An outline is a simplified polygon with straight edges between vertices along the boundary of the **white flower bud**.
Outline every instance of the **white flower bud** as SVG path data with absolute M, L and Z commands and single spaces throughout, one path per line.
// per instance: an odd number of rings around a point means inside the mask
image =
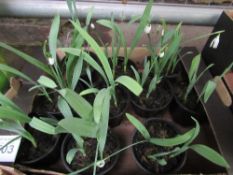
M 149 24 L 144 28 L 144 32 L 147 34 L 149 34 L 151 30 L 151 24 Z
M 48 64 L 52 66 L 53 64 L 54 66 L 55 60 L 55 59 L 51 57 L 49 58 L 48 59 Z
M 164 29 L 162 29 L 161 34 L 161 36 L 164 36 Z
M 159 55 L 160 58 L 163 58 L 165 54 L 164 51 L 162 52 L 160 52 Z
M 218 47 L 220 39 L 220 34 L 218 34 L 211 42 L 209 47 L 213 47 L 211 48 L 216 49 Z
M 105 161 L 103 160 L 101 160 L 97 162 L 96 165 L 97 167 L 102 168 L 105 166 Z
M 95 26 L 92 22 L 90 25 L 91 29 L 95 29 Z

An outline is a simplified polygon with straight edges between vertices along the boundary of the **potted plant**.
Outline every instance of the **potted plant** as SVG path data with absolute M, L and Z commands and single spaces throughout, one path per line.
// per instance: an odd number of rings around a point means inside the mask
M 112 96 L 111 100 L 110 121 L 109 123 L 111 127 L 118 125 L 122 119 L 126 110 L 127 110 L 128 104 L 128 100 L 127 98 L 128 92 L 123 89 L 123 88 L 118 85 L 121 85 L 126 88 L 130 91 L 137 96 L 141 93 L 142 89 L 140 85 L 133 79 L 130 77 L 126 75 L 122 75 L 118 77 L 114 78 L 114 71 L 112 70 L 108 59 L 95 40 L 84 30 L 76 23 L 73 21 L 71 21 L 74 27 L 80 34 L 93 50 L 97 56 L 102 67 L 102 69 L 98 64 L 98 68 L 97 65 L 93 62 L 94 63 L 89 62 L 89 63 L 95 70 L 99 72 L 105 83 L 104 87 L 109 88 L 110 88 L 111 96 Z M 79 56 L 81 51 L 75 48 L 59 48 L 66 53 L 76 55 L 74 56 Z M 86 89 L 86 92 L 91 93 L 95 93 L 99 90 L 96 88 L 89 88 L 91 89 Z M 95 105 L 99 102 L 95 101 L 94 101 L 94 105 Z
M 154 174 L 165 174 L 178 172 L 182 167 L 185 163 L 186 155 L 186 150 L 191 150 L 215 164 L 216 164 L 225 168 L 229 168 L 229 166 L 225 159 L 218 153 L 212 149 L 207 146 L 200 144 L 192 144 L 193 140 L 197 137 L 200 131 L 200 127 L 198 121 L 192 117 L 193 121 L 195 124 L 195 128 L 192 129 L 183 134 L 178 130 L 174 123 L 169 122 L 165 120 L 155 118 L 151 118 L 146 121 L 144 125 L 138 120 L 130 114 L 126 114 L 130 122 L 136 127 L 136 131 L 133 137 L 132 141 L 134 146 L 133 151 L 135 158 L 140 167 L 142 167 L 147 173 Z
M 80 173 L 85 174 L 95 173 L 100 174 L 104 174 L 108 172 L 115 164 L 117 160 L 117 157 L 112 158 L 107 160 L 103 160 L 103 158 L 116 151 L 120 148 L 118 139 L 114 136 L 111 133 L 108 129 L 110 102 L 111 95 L 110 94 L 110 88 L 105 88 L 100 90 L 96 96 L 95 100 L 100 102 L 98 106 L 94 105 L 93 106 L 86 100 L 81 96 L 72 90 L 67 88 L 65 89 L 57 90 L 59 94 L 63 97 L 76 113 L 74 114 L 77 116 L 72 116 L 70 115 L 66 116 L 61 120 L 55 123 L 48 122 L 35 117 L 30 121 L 30 126 L 40 131 L 45 132 L 49 134 L 55 135 L 59 133 L 66 133 L 70 134 L 66 136 L 62 144 L 61 151 L 61 157 L 65 167 L 68 172 Z
M 173 119 L 182 125 L 187 126 L 187 125 L 191 125 L 193 124 L 192 119 L 188 116 L 195 116 L 199 121 L 203 121 L 203 115 L 206 115 L 205 114 L 202 107 L 200 102 L 199 101 L 203 98 L 204 103 L 206 103 L 211 96 L 215 89 L 217 85 L 217 81 L 215 80 L 208 80 L 203 87 L 202 91 L 199 97 L 195 94 L 194 87 L 195 85 L 209 68 L 213 66 L 213 64 L 207 66 L 204 70 L 200 72 L 198 71 L 200 62 L 201 61 L 201 57 L 202 56 L 198 55 L 193 58 L 188 74 L 188 82 L 186 83 L 181 83 L 176 86 L 176 90 L 174 98 L 172 105 L 170 105 L 170 109 Z M 233 64 L 230 64 L 219 77 L 220 79 L 230 70 L 233 65 Z
M 46 164 L 55 162 L 58 156 L 56 152 L 59 150 L 60 139 L 60 135 L 53 136 L 37 131 L 27 125 L 31 120 L 31 117 L 26 114 L 14 103 L 1 93 L 0 94 L 0 116 L 1 120 L 0 125 L 0 129 L 13 132 L 18 135 L 17 139 L 23 138 L 21 144 L 17 158 L 17 162 L 28 165 L 39 165 Z M 3 149 L 11 142 L 0 148 Z M 27 124 L 26 129 L 22 126 Z M 34 116 L 41 117 L 36 115 Z
M 135 77 L 138 83 L 143 87 L 143 91 L 141 95 L 138 97 L 132 96 L 131 102 L 134 109 L 141 117 L 145 117 L 156 116 L 157 113 L 163 111 L 167 108 L 171 101 L 173 96 L 169 82 L 165 79 L 164 79 L 160 73 L 151 74 L 152 69 L 153 71 L 154 65 L 149 60 L 145 60 L 144 63 L 144 68 L 142 72 L 141 73 L 136 70 L 136 69 L 132 67 L 132 69 L 135 75 Z

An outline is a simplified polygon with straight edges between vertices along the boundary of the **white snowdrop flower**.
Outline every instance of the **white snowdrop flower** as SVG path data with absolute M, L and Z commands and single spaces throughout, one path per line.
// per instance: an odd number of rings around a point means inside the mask
M 144 32 L 147 34 L 149 34 L 151 30 L 151 24 L 149 24 L 144 28 Z
M 160 52 L 159 55 L 160 58 L 163 58 L 165 54 L 164 51 L 162 52 Z
M 90 27 L 93 29 L 95 29 L 95 25 L 92 23 L 91 22 Z
M 52 65 L 50 66 L 54 65 L 55 61 L 55 59 L 51 57 L 49 57 L 48 60 L 49 65 Z
M 105 166 L 105 161 L 103 160 L 101 160 L 96 163 L 97 167 L 102 168 Z
M 164 36 L 164 29 L 162 29 L 161 34 L 161 36 Z
M 218 47 L 220 39 L 220 34 L 218 34 L 211 42 L 209 47 L 214 48 L 212 49 L 216 49 Z

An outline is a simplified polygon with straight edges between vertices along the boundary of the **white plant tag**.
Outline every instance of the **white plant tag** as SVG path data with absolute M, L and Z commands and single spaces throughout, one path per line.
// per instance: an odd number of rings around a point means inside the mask
M 15 139 L 17 140 L 11 141 L 14 139 L 20 136 L 16 135 L 0 135 L 0 162 L 14 162 L 16 158 L 17 153 L 20 145 L 21 139 L 22 138 Z M 4 146 L 8 143 L 10 143 L 6 146 Z M 12 141 L 11 143 L 8 142 Z

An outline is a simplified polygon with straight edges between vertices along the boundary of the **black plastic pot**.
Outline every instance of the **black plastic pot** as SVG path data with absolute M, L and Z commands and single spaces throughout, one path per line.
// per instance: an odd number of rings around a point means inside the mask
M 141 168 L 148 174 L 172 174 L 177 172 L 180 171 L 185 164 L 186 162 L 187 156 L 186 152 L 168 160 L 167 161 L 167 165 L 163 166 L 159 165 L 160 164 L 154 163 L 153 164 L 149 161 L 149 159 L 145 161 L 143 159 L 147 159 L 145 155 L 143 153 L 143 156 L 145 158 L 141 159 L 142 153 L 140 156 L 140 152 L 142 152 L 145 148 L 146 147 L 155 147 L 158 149 L 162 150 L 162 147 L 153 145 L 149 143 L 142 143 L 133 147 L 133 154 L 137 164 Z M 172 133 L 174 136 L 171 137 L 178 135 L 176 134 L 180 134 L 180 131 L 179 131 L 174 123 L 164 120 L 156 118 L 151 118 L 147 120 L 146 120 L 145 124 L 146 128 L 148 128 L 153 126 L 157 128 L 157 126 L 164 126 L 164 129 L 165 127 L 167 133 Z M 137 142 L 140 137 L 140 140 L 144 140 L 141 135 L 138 131 L 135 131 L 132 140 L 133 143 Z M 156 152 L 151 153 L 155 155 Z M 151 134 L 150 132 L 151 136 L 153 136 L 152 132 Z
M 72 172 L 74 171 L 66 161 L 66 155 L 68 151 L 68 148 L 69 142 L 75 142 L 75 141 L 71 135 L 69 134 L 70 135 L 66 135 L 62 143 L 61 150 L 61 160 L 64 167 L 67 172 Z M 119 154 L 110 159 L 110 163 L 106 168 L 107 163 L 105 166 L 105 167 L 101 168 L 99 172 L 97 171 L 96 175 L 103 175 L 109 172 L 116 164 L 119 158 Z M 110 132 L 109 133 L 108 137 L 110 137 L 112 141 L 114 141 L 116 145 L 117 149 L 120 149 L 120 143 L 118 138 Z M 84 175 L 90 175 L 90 172 L 85 171 L 80 174 Z M 106 146 L 108 146 L 108 140 L 107 138 Z M 91 155 L 86 155 L 89 156 Z M 114 151 L 113 149 L 112 151 Z M 90 163 L 92 163 L 91 161 Z
M 28 140 L 22 139 L 20 147 L 18 153 L 16 162 L 17 162 L 24 165 L 33 166 L 39 166 L 51 164 L 56 162 L 59 156 L 59 154 L 57 154 L 59 151 L 61 143 L 61 135 L 49 135 L 42 132 L 35 130 L 28 125 L 27 124 L 26 129 L 28 131 L 35 137 L 37 145 L 37 148 L 34 148 L 33 146 Z M 36 155 L 36 150 L 40 148 L 43 147 L 44 152 L 38 152 Z M 24 157 L 29 155 L 32 156 L 36 156 L 27 160 L 26 158 Z M 49 145 L 44 144 L 44 142 L 48 143 L 48 140 L 53 142 Z M 31 154 L 30 150 L 32 150 L 35 154 Z M 37 113 L 36 117 L 40 116 Z M 45 117 L 44 114 L 43 117 Z
M 202 122 L 206 121 L 206 116 L 203 110 L 201 103 L 198 103 L 194 110 L 192 110 L 190 109 L 180 102 L 179 98 L 175 96 L 170 106 L 170 112 L 172 117 L 174 121 L 183 126 L 194 126 L 195 124 L 195 123 L 191 118 L 191 116 L 195 118 L 201 123 L 204 123 Z
M 165 104 L 162 106 L 156 108 L 146 107 L 145 107 L 138 103 L 139 97 L 132 95 L 131 99 L 131 103 L 134 110 L 138 115 L 144 118 L 159 116 L 156 114 L 164 112 L 168 107 L 172 100 L 173 96 L 173 91 L 171 90 L 171 86 L 170 82 L 166 79 L 164 80 L 163 81 L 165 87 L 166 85 L 167 89 L 167 93 L 169 93 L 170 94 L 169 99 L 167 99 Z
M 121 104 L 122 104 L 120 108 L 120 112 L 116 113 L 114 113 L 111 111 L 111 107 L 110 109 L 109 126 L 112 128 L 117 126 L 120 125 L 121 122 L 125 116 L 125 114 L 129 106 L 130 102 L 130 95 L 127 89 L 123 87 L 117 87 L 118 90 L 121 94 L 123 98 L 123 100 L 118 100 L 118 105 Z M 118 96 L 119 96 L 119 94 L 115 94 Z M 112 105 L 114 105 L 113 103 Z

